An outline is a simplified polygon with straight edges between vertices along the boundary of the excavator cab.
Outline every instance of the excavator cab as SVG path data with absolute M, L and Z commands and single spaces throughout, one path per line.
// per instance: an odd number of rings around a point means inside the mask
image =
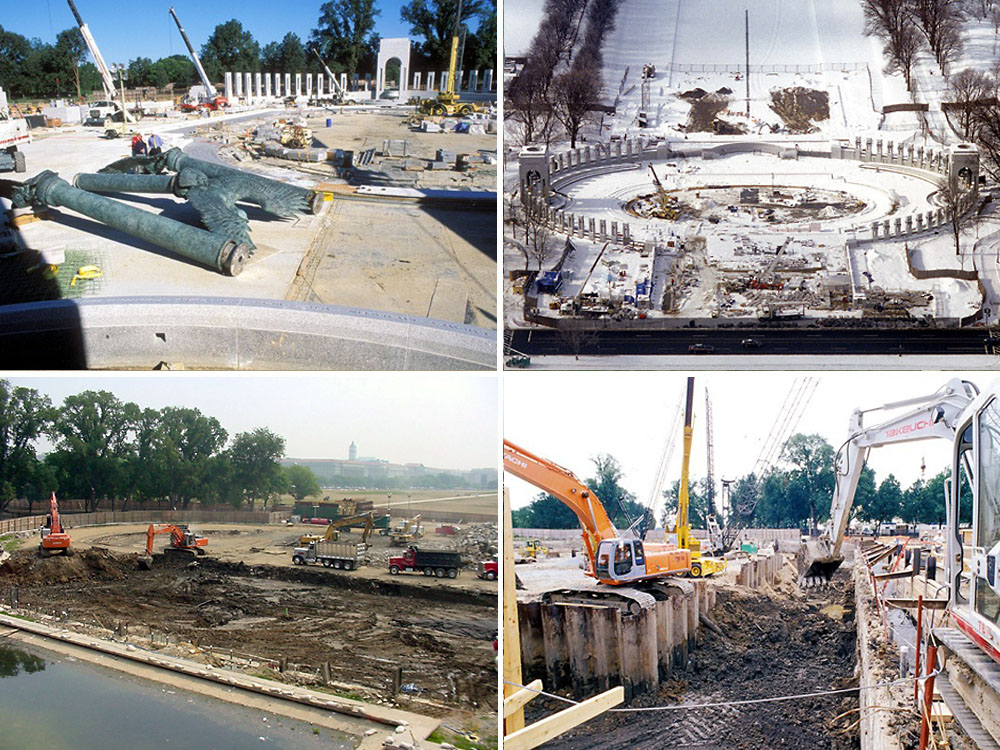
M 620 539 L 612 539 L 599 542 L 597 554 L 596 577 L 600 580 L 629 581 L 641 579 L 646 577 L 646 562 L 642 540 Z

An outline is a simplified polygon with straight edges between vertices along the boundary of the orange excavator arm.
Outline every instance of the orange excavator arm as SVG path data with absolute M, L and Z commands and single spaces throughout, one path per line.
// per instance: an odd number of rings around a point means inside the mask
M 505 470 L 557 498 L 571 509 L 577 517 L 583 530 L 583 540 L 591 562 L 595 560 L 598 543 L 603 539 L 612 539 L 620 536 L 599 498 L 569 470 L 525 450 L 509 441 L 504 439 L 504 466 Z
M 147 535 L 146 552 L 148 556 L 152 556 L 153 552 L 153 544 L 155 536 L 161 534 L 170 533 L 174 541 L 176 542 L 182 539 L 182 533 L 179 528 L 171 524 L 163 525 L 158 528 L 151 523 L 147 530 Z
M 61 525 L 58 508 L 57 500 L 54 491 L 50 498 L 50 510 L 51 522 L 50 529 L 52 534 L 59 534 L 63 533 L 63 529 Z

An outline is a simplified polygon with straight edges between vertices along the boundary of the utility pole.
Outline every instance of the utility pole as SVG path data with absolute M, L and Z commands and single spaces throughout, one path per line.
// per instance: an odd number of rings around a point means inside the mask
M 746 114 L 749 120 L 750 114 L 750 73 L 749 40 L 749 26 L 748 9 L 745 9 L 745 44 L 746 66 Z

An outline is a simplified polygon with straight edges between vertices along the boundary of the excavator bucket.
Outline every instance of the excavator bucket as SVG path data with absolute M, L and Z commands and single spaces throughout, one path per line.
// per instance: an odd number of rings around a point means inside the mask
M 843 556 L 834 554 L 831 544 L 828 540 L 807 541 L 801 544 L 796 554 L 796 563 L 799 574 L 799 585 L 806 587 L 824 584 L 829 582 L 844 560 Z

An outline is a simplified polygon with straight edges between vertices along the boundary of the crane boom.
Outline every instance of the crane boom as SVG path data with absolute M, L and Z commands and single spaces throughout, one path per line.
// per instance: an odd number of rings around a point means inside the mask
M 117 95 L 117 91 L 113 77 L 101 54 L 96 42 L 87 25 L 83 20 L 73 0 L 67 0 L 70 8 L 79 27 L 80 31 L 101 75 L 107 98 L 112 101 Z
M 213 99 L 217 96 L 217 92 L 208 77 L 197 54 L 190 41 L 173 7 L 169 7 L 169 13 L 173 18 L 195 66 L 205 91 L 206 98 Z
M 850 418 L 849 436 L 838 453 L 835 466 L 835 487 L 830 510 L 831 523 L 829 531 L 817 541 L 807 543 L 804 562 L 800 563 L 802 582 L 816 579 L 829 580 L 842 561 L 841 548 L 846 532 L 858 483 L 869 452 L 873 448 L 934 438 L 954 441 L 958 421 L 964 410 L 978 396 L 978 389 L 970 382 L 952 378 L 935 393 L 866 410 L 855 409 Z M 907 407 L 906 411 L 872 427 L 863 427 L 864 417 L 867 412 L 896 410 Z
M 329 77 L 336 92 L 342 95 L 345 93 L 339 83 L 336 79 L 334 74 L 330 69 L 316 47 L 309 47 L 320 62 L 323 67 L 326 74 Z
M 504 464 L 505 470 L 550 494 L 570 508 L 578 518 L 589 563 L 588 575 L 596 578 L 602 583 L 613 585 L 642 581 L 656 580 L 666 576 L 689 572 L 691 568 L 691 555 L 688 550 L 678 549 L 672 545 L 645 543 L 640 539 L 621 535 L 612 522 L 599 498 L 569 470 L 527 451 L 504 439 Z

